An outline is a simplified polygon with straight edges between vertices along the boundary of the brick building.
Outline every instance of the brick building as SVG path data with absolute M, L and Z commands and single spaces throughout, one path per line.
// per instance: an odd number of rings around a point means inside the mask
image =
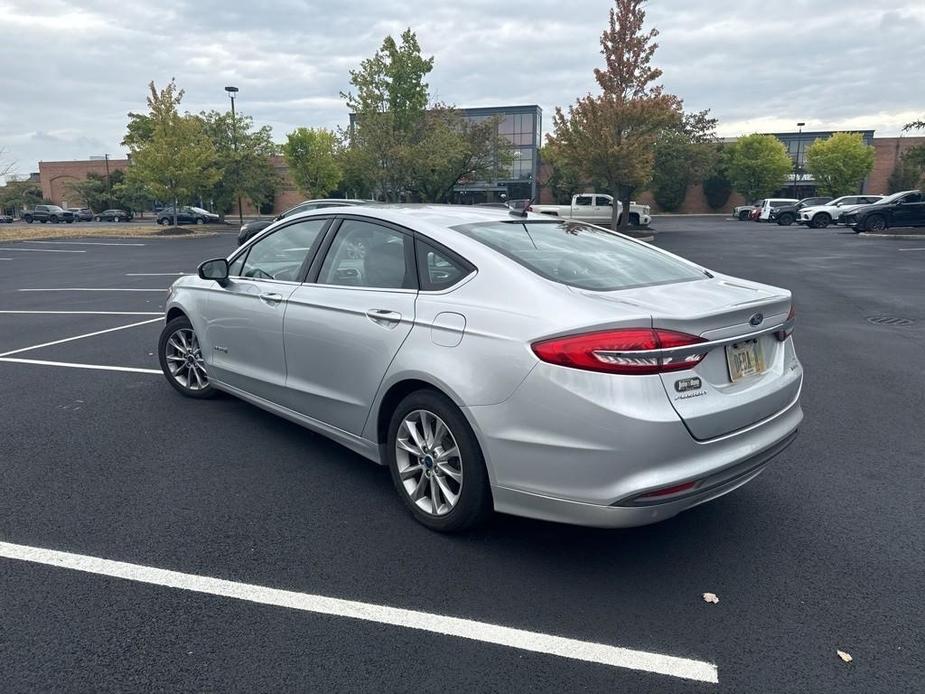
M 87 160 L 39 162 L 39 180 L 44 198 L 62 206 L 78 206 L 83 203 L 75 199 L 68 189 L 68 183 L 86 179 L 91 172 L 104 177 L 114 171 L 128 169 L 129 159 L 113 159 L 95 158 Z

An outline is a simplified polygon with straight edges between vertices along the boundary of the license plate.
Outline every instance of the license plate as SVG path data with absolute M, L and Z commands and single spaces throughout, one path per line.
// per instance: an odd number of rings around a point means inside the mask
M 726 346 L 726 356 L 730 378 L 733 383 L 747 377 L 763 373 L 766 369 L 760 342 L 754 340 Z

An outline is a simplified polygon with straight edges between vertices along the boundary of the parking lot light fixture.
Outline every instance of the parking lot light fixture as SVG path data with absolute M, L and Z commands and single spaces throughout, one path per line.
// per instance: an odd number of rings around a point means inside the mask
M 232 133 L 233 149 L 235 156 L 235 185 L 237 196 L 237 203 L 239 214 L 239 224 L 243 226 L 243 219 L 242 200 L 239 188 L 239 164 L 237 154 L 237 148 L 236 133 L 237 127 L 235 109 L 235 97 L 239 90 L 236 86 L 226 86 L 225 90 L 229 95 L 231 101 L 232 121 Z

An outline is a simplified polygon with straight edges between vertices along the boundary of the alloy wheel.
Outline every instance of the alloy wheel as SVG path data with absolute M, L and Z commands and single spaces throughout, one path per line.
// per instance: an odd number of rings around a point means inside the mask
M 199 343 L 194 331 L 188 328 L 179 328 L 166 340 L 165 357 L 170 374 L 178 384 L 191 391 L 200 391 L 208 386 L 208 379 Z
M 886 224 L 884 218 L 878 215 L 874 215 L 868 220 L 867 224 L 867 228 L 872 231 L 881 231 L 886 228 Z
M 419 409 L 408 413 L 402 421 L 398 429 L 395 446 L 397 468 L 403 489 L 420 510 L 432 516 L 443 516 L 451 512 L 459 501 L 463 482 L 463 468 L 461 455 L 455 437 L 443 419 L 428 410 Z

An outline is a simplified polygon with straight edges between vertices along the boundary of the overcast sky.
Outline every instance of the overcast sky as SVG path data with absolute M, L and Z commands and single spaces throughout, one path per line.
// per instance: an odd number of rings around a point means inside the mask
M 434 97 L 461 107 L 537 103 L 544 111 L 544 131 L 549 128 L 553 109 L 595 88 L 592 69 L 601 64 L 598 39 L 606 23 L 611 0 L 555 0 L 338 0 L 0 0 L 0 145 L 16 163 L 20 175 L 37 170 L 37 161 L 80 159 L 93 155 L 125 156 L 120 143 L 129 111 L 145 109 L 146 84 L 153 79 L 160 86 L 174 76 L 186 93 L 183 104 L 189 111 L 227 107 L 226 83 L 240 87 L 238 106 L 260 124 L 271 124 L 277 142 L 296 126 L 343 126 L 347 114 L 338 93 L 348 87 L 348 70 L 375 51 L 385 35 L 413 27 L 426 55 L 435 55 L 436 65 L 428 80 Z M 661 31 L 655 63 L 664 69 L 663 83 L 693 110 L 710 108 L 719 121 L 719 135 L 792 130 L 796 121 L 806 121 L 806 129 L 874 128 L 878 135 L 896 135 L 904 123 L 925 115 L 925 0 L 699 0 L 652 0 L 646 21 Z

